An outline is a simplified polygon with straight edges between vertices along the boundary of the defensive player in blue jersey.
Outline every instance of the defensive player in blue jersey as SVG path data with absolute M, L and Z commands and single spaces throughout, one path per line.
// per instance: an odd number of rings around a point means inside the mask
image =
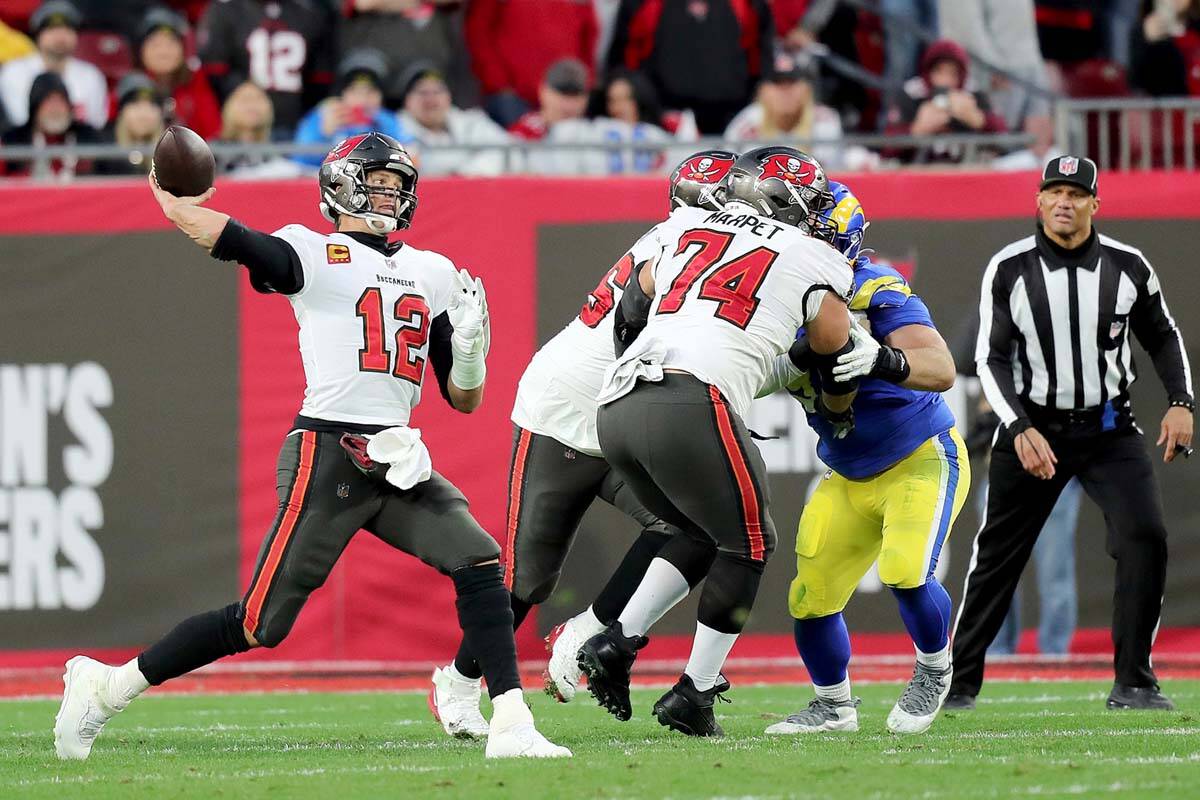
M 969 467 L 965 445 L 954 427 L 955 420 L 938 392 L 950 389 L 956 375 L 953 360 L 926 307 L 894 268 L 874 263 L 861 245 L 867 222 L 860 205 L 844 185 L 832 184 L 836 205 L 828 216 L 835 243 L 854 264 L 854 293 L 849 307 L 856 323 L 853 330 L 854 350 L 840 358 L 834 374 L 860 378 L 858 394 L 852 405 L 853 420 L 833 424 L 817 411 L 819 377 L 814 370 L 802 373 L 792 369 L 792 361 L 804 366 L 802 330 L 790 362 L 783 356 L 777 378 L 805 407 L 810 423 L 819 436 L 818 456 L 830 468 L 801 515 L 796 543 L 797 574 L 788 593 L 797 647 L 815 685 L 816 697 L 807 708 L 766 729 L 771 734 L 858 730 L 857 702 L 851 695 L 848 673 L 850 639 L 842 613 L 855 588 L 877 559 L 880 579 L 891 588 L 917 652 L 914 674 L 886 721 L 895 733 L 921 733 L 931 725 L 947 695 L 952 674 L 948 639 L 952 600 L 933 574 L 939 555 L 969 490 Z

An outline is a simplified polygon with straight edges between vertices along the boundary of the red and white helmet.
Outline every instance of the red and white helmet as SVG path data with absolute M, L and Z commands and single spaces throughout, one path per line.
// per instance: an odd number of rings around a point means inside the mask
M 670 176 L 669 193 L 672 210 L 684 206 L 717 211 L 722 209 L 726 200 L 729 174 L 738 156 L 735 152 L 720 150 L 703 150 L 692 155 L 677 166 Z
M 376 233 L 383 234 L 409 227 L 417 205 L 416 189 L 418 173 L 408 153 L 396 139 L 376 131 L 350 137 L 340 142 L 329 152 L 321 166 L 318 179 L 320 190 L 320 209 L 325 218 L 334 223 L 342 215 L 364 219 Z M 401 186 L 397 188 L 367 185 L 367 177 L 370 172 L 386 168 L 401 177 Z M 373 193 L 395 197 L 395 209 L 391 215 L 373 211 L 370 197 Z

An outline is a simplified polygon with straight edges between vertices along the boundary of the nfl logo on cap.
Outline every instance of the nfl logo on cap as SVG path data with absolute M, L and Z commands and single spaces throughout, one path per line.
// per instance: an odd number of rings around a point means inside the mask
M 1058 167 L 1060 174 L 1065 176 L 1074 175 L 1078 170 L 1079 162 L 1076 157 L 1068 156 L 1064 156 L 1059 159 Z

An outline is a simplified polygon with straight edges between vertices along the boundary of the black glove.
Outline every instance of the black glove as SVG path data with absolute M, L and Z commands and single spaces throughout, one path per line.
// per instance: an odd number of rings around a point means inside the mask
M 816 413 L 833 425 L 835 439 L 844 439 L 855 427 L 854 415 L 852 406 L 840 412 L 834 411 L 828 408 L 825 403 L 823 394 L 818 394 L 815 404 Z

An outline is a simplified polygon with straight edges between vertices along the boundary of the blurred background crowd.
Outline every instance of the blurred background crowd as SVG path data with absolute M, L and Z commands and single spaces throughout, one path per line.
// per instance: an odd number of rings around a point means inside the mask
M 148 153 L 166 124 L 186 124 L 214 144 L 223 173 L 257 178 L 298 175 L 315 170 L 324 149 L 346 135 L 377 128 L 411 145 L 425 175 L 657 173 L 701 142 L 796 141 L 833 170 L 879 169 L 895 165 L 972 163 L 1012 169 L 1035 168 L 1083 135 L 1087 149 L 1151 166 L 1168 159 L 1194 160 L 1199 117 L 1186 100 L 1163 112 L 1162 99 L 1200 95 L 1200 0 L 170 0 L 0 0 L 0 157 L 5 175 L 64 181 L 84 174 L 135 174 L 149 171 Z M 1062 111 L 1090 99 L 1099 111 L 1075 125 Z

